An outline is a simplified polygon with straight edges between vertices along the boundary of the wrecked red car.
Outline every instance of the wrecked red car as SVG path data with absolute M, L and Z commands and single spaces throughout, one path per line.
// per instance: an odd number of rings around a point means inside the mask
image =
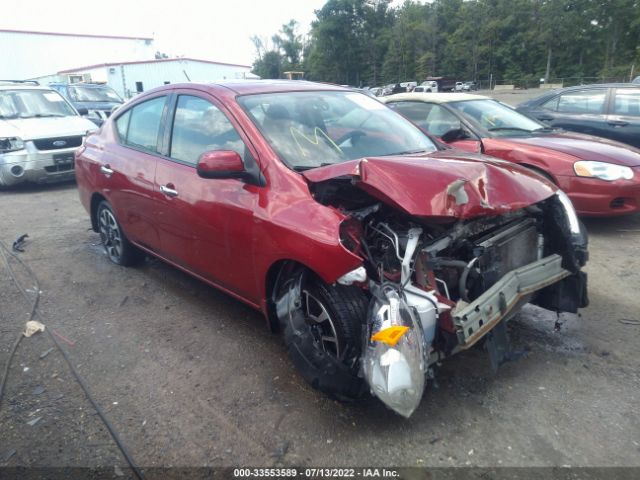
M 478 155 L 443 150 L 406 119 L 366 95 L 338 87 L 303 82 L 261 81 L 244 83 L 170 85 L 144 93 L 119 109 L 80 149 L 75 162 L 80 196 L 112 262 L 133 265 L 144 253 L 156 256 L 262 311 L 272 331 L 282 330 L 290 357 L 304 378 L 318 389 L 339 398 L 356 397 L 369 391 L 395 411 L 407 417 L 416 409 L 436 362 L 478 344 L 485 344 L 493 365 L 501 363 L 509 352 L 505 324 L 527 301 L 551 310 L 574 312 L 587 305 L 586 276 L 581 270 L 587 259 L 586 236 L 566 195 L 524 168 Z

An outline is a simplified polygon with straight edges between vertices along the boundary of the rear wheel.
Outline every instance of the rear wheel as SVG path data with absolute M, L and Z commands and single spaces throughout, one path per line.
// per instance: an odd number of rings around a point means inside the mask
M 98 205 L 97 214 L 98 226 L 101 239 L 107 255 L 111 261 L 119 265 L 126 266 L 131 266 L 141 261 L 144 256 L 139 249 L 129 242 L 116 218 L 112 208 L 108 202 L 103 201 Z
M 350 399 L 359 397 L 365 390 L 364 380 L 358 376 L 361 347 L 361 327 L 367 312 L 368 300 L 360 288 L 338 285 L 328 285 L 317 278 L 310 278 L 303 284 L 298 298 L 284 325 L 284 336 L 290 358 L 305 379 L 315 388 L 339 399 Z

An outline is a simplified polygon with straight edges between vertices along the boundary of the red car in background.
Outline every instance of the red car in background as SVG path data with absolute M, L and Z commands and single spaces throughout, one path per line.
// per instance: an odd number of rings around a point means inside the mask
M 420 402 L 426 380 L 440 360 L 484 342 L 495 367 L 508 357 L 506 323 L 528 300 L 550 310 L 575 312 L 586 305 L 586 237 L 569 200 L 562 192 L 527 169 L 493 159 L 439 147 L 417 127 L 376 100 L 348 89 L 306 82 L 258 81 L 217 84 L 176 84 L 148 91 L 121 107 L 85 143 L 76 156 L 76 174 L 81 198 L 112 262 L 131 266 L 146 253 L 160 258 L 262 311 L 273 331 L 281 329 L 292 361 L 311 385 L 338 398 L 355 397 L 369 390 L 399 414 L 409 416 Z
M 469 94 L 398 94 L 381 100 L 426 131 L 452 146 L 466 151 L 477 152 L 519 164 L 539 173 L 560 187 L 571 199 L 578 213 L 585 216 L 612 216 L 638 212 L 640 208 L 640 150 L 630 146 L 602 138 L 554 129 L 524 115 L 501 103 L 487 97 Z

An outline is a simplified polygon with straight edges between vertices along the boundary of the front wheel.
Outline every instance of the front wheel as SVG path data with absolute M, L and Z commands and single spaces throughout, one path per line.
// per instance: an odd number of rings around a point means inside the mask
M 358 376 L 361 350 L 361 327 L 367 312 L 368 300 L 362 290 L 357 287 L 327 284 L 318 279 L 308 279 L 301 285 L 298 298 L 292 304 L 291 310 L 283 326 L 285 341 L 290 358 L 307 382 L 315 388 L 339 399 L 352 399 L 361 396 L 365 391 L 365 384 L 362 378 Z
M 144 256 L 142 252 L 129 241 L 122 230 L 121 226 L 117 220 L 112 208 L 108 202 L 103 201 L 98 205 L 97 215 L 99 232 L 102 243 L 108 256 L 111 261 L 119 265 L 126 266 L 131 266 L 141 261 Z

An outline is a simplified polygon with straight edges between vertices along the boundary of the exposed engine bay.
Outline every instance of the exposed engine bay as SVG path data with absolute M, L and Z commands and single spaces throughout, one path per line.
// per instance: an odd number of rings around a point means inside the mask
M 579 270 L 587 260 L 587 241 L 568 199 L 562 192 L 534 205 L 500 215 L 463 220 L 455 219 L 427 219 L 408 216 L 362 192 L 356 195 L 348 185 L 335 181 L 316 185 L 315 199 L 339 209 L 348 217 L 341 225 L 341 241 L 345 247 L 363 259 L 363 266 L 341 277 L 337 282 L 346 285 L 357 285 L 366 290 L 370 297 L 369 317 L 364 320 L 361 371 L 373 394 L 399 414 L 409 417 L 420 402 L 427 378 L 433 375 L 432 366 L 444 358 L 484 341 L 495 369 L 507 355 L 506 335 L 492 335 L 492 329 L 505 328 L 505 324 L 525 303 L 530 302 L 553 311 L 575 312 L 586 305 L 586 275 Z

